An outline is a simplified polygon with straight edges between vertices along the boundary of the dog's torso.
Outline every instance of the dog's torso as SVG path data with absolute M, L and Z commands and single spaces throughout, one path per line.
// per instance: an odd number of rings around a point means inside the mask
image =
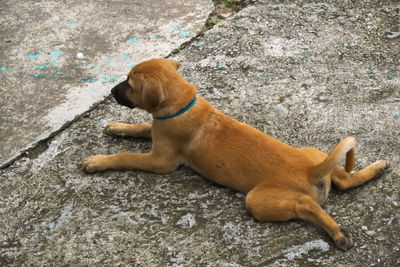
M 153 125 L 153 142 L 162 143 L 166 146 L 171 146 L 177 148 L 181 161 L 216 183 L 221 184 L 242 192 L 248 192 L 260 183 L 270 187 L 289 188 L 294 187 L 301 192 L 317 196 L 321 190 L 314 186 L 310 186 L 307 170 L 322 161 L 322 159 L 313 159 L 307 156 L 302 150 L 291 147 L 273 138 L 246 124 L 240 122 L 224 114 L 216 109 L 203 98 L 198 96 L 198 100 L 195 107 L 193 107 L 190 113 L 180 116 L 172 121 L 164 121 L 154 120 Z

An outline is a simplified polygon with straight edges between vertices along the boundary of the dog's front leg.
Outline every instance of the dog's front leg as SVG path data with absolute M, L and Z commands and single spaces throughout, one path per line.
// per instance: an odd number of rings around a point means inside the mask
M 139 153 L 128 153 L 127 152 L 123 153 L 106 155 L 95 155 L 87 158 L 83 161 L 82 166 L 83 169 L 88 172 L 102 171 L 105 170 L 143 170 L 156 173 L 164 173 L 171 172 L 177 169 L 179 165 L 179 158 L 175 156 L 168 154 L 163 155 L 158 153 L 153 152 L 141 154 Z
M 107 124 L 105 128 L 105 132 L 112 135 L 123 136 L 140 137 L 151 138 L 152 127 L 151 124 L 144 124 L 146 123 L 138 124 L 132 124 L 117 122 L 112 122 Z

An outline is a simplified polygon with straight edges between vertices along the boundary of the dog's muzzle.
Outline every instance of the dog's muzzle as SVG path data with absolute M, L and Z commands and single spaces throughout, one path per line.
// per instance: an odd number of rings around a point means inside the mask
M 129 100 L 127 96 L 127 92 L 130 88 L 130 86 L 127 79 L 114 87 L 111 91 L 114 97 L 118 104 L 131 108 L 135 108 L 137 106 Z

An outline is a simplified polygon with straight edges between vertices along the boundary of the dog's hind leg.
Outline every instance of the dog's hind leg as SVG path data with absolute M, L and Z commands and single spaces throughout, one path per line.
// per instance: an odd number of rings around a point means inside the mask
M 331 216 L 326 213 L 314 199 L 307 195 L 292 191 L 286 191 L 281 189 L 258 185 L 246 195 L 246 205 L 250 213 L 258 220 L 271 222 L 272 221 L 286 221 L 292 219 L 298 218 L 306 220 L 318 225 L 326 231 L 336 243 L 337 247 L 343 250 L 347 250 L 351 248 L 353 244 L 351 234 L 344 228 L 339 226 Z
M 333 171 L 331 175 L 331 179 L 334 184 L 341 190 L 343 190 L 355 187 L 368 181 L 373 178 L 389 166 L 388 162 L 384 160 L 380 160 L 357 172 L 351 173 L 347 172 L 343 169 L 337 166 Z
M 112 122 L 107 124 L 105 128 L 105 132 L 109 134 L 126 137 L 128 136 L 133 137 L 140 137 L 151 138 L 151 124 L 132 124 L 116 122 Z

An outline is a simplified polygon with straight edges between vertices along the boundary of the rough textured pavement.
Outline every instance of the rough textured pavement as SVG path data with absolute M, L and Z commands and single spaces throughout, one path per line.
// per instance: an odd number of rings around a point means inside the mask
M 96 1 L 49 1 L 2 0 L 0 10 L 0 63 L 1 93 L 0 104 L 2 112 L 0 119 L 0 167 L 9 163 L 28 148 L 34 146 L 37 142 L 46 138 L 108 95 L 110 86 L 127 73 L 132 66 L 146 59 L 168 55 L 171 51 L 192 38 L 203 28 L 204 24 L 213 8 L 212 0 L 186 0 L 168 1 L 150 0 L 130 1 L 126 0 Z
M 101 131 L 109 121 L 148 122 L 151 116 L 137 110 L 131 111 L 108 100 L 50 140 L 30 152 L 0 173 L 0 262 L 6 265 L 25 265 L 168 266 L 394 266 L 400 265 L 400 179 L 399 38 L 393 37 L 399 29 L 400 6 L 396 0 L 372 1 L 328 1 L 317 3 L 305 1 L 257 1 L 195 40 L 173 58 L 182 62 L 181 73 L 198 86 L 199 93 L 223 111 L 291 145 L 299 147 L 312 145 L 328 152 L 343 136 L 352 135 L 358 139 L 357 167 L 362 168 L 379 159 L 388 159 L 392 167 L 376 179 L 360 187 L 344 192 L 333 191 L 324 208 L 342 225 L 350 229 L 356 246 L 348 252 L 339 251 L 327 235 L 319 228 L 307 222 L 261 223 L 252 218 L 245 209 L 244 195 L 211 183 L 184 166 L 172 174 L 159 175 L 136 171 L 87 174 L 79 169 L 80 161 L 88 155 L 126 151 L 149 151 L 152 142 L 142 139 L 110 137 Z

